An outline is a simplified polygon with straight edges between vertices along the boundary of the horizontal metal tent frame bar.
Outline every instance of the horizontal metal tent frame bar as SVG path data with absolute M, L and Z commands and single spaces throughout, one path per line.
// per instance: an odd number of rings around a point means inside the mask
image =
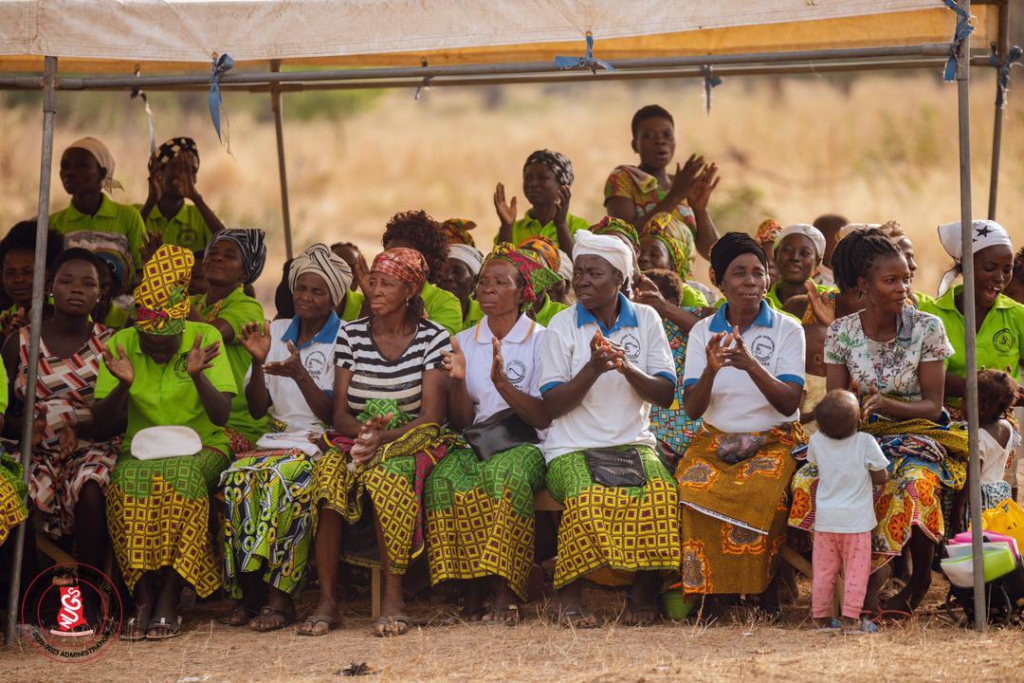
M 489 64 L 441 67 L 383 68 L 300 71 L 227 73 L 218 80 L 222 88 L 245 85 L 249 86 L 294 83 L 375 81 L 394 79 L 438 79 L 448 77 L 487 77 L 532 74 L 556 74 L 565 76 L 580 76 L 580 70 L 558 70 L 551 61 L 502 64 Z M 822 61 L 920 58 L 925 57 L 948 58 L 952 45 L 943 43 L 930 43 L 914 46 L 907 46 L 767 53 L 691 56 L 672 58 L 627 59 L 609 61 L 616 73 L 622 71 L 676 69 L 688 67 L 701 68 L 730 65 L 781 64 Z M 210 75 L 205 72 L 193 74 L 150 76 L 72 76 L 60 78 L 59 89 L 64 90 L 185 88 L 189 86 L 210 86 Z M 0 76 L 0 89 L 38 89 L 42 87 L 39 76 Z

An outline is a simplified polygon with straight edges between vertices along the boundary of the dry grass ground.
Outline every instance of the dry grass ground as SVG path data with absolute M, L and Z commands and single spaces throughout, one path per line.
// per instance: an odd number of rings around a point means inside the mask
M 603 182 L 613 167 L 636 159 L 629 147 L 629 119 L 637 107 L 655 101 L 676 115 L 679 162 L 695 150 L 721 166 L 722 183 L 711 202 L 720 230 L 753 230 L 763 217 L 774 216 L 784 224 L 811 220 L 824 212 L 839 212 L 858 222 L 902 221 L 914 238 L 922 265 L 918 287 L 932 292 L 947 261 L 934 236 L 935 225 L 959 218 L 956 86 L 941 83 L 932 72 L 900 77 L 872 75 L 840 83 L 812 77 L 777 81 L 731 78 L 714 91 L 711 115 L 705 115 L 699 83 L 652 82 L 631 87 L 620 83 L 555 87 L 515 86 L 497 92 L 437 87 L 416 102 L 409 91 L 388 91 L 369 108 L 343 119 L 286 120 L 289 173 L 297 248 L 314 241 L 351 240 L 375 254 L 384 222 L 396 211 L 420 206 L 438 218 L 457 216 L 477 220 L 485 243 L 496 228 L 491 197 L 498 180 L 519 195 L 522 162 L 533 149 L 548 147 L 565 152 L 573 160 L 576 174 L 571 211 L 595 222 L 602 214 Z M 185 133 L 197 137 L 203 157 L 198 187 L 230 226 L 264 227 L 271 234 L 271 262 L 260 286 L 261 297 L 269 303 L 283 252 L 273 128 L 255 95 L 228 94 L 233 158 L 219 148 L 199 93 L 183 111 L 170 94 L 151 93 L 159 139 Z M 118 201 L 143 202 L 148 141 L 140 102 L 112 93 L 103 108 L 95 108 L 100 95 L 60 94 L 56 153 L 77 137 L 93 134 L 107 141 L 117 160 L 117 174 L 128 190 L 114 194 Z M 36 110 L 0 108 L 0 228 L 35 213 L 40 132 Z M 1000 219 L 1019 237 L 1024 220 L 1024 101 L 1011 93 L 1005 128 Z M 993 88 L 989 72 L 975 69 L 972 116 L 975 215 L 984 214 L 988 195 Z M 53 209 L 68 203 L 54 173 Z
M 994 629 L 983 635 L 952 626 L 939 609 L 946 582 L 936 576 L 936 586 L 917 621 L 889 626 L 876 636 L 848 637 L 819 634 L 810 629 L 806 604 L 809 585 L 803 584 L 804 599 L 797 607 L 787 608 L 782 625 L 772 626 L 737 613 L 732 624 L 708 627 L 667 623 L 644 629 L 610 625 L 591 631 L 568 631 L 536 616 L 542 606 L 529 605 L 525 624 L 514 628 L 468 624 L 419 627 L 403 638 L 384 640 L 371 635 L 366 601 L 345 610 L 345 628 L 318 639 L 298 637 L 290 630 L 258 635 L 218 624 L 215 619 L 227 603 L 201 606 L 187 617 L 182 638 L 161 643 L 116 643 L 94 662 L 83 664 L 54 663 L 27 645 L 0 652 L 0 680 L 22 683 L 137 681 L 157 683 L 322 683 L 343 680 L 340 671 L 354 663 L 366 663 L 373 672 L 366 681 L 520 681 L 527 682 L 648 683 L 687 680 L 707 681 L 778 680 L 794 683 L 828 680 L 859 681 L 1019 681 L 1024 660 L 1021 628 Z M 623 606 L 621 597 L 614 592 L 590 591 L 586 598 L 600 613 L 612 621 Z M 428 623 L 444 605 L 419 602 L 411 610 L 413 618 Z M 309 592 L 305 600 L 311 608 L 315 596 Z

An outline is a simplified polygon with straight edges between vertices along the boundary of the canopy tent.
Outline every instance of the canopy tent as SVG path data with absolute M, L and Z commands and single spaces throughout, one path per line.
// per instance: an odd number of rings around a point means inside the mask
M 716 54 L 728 54 L 949 43 L 957 17 L 939 0 L 750 0 L 667 2 L 660 0 L 635 0 L 625 5 L 618 0 L 518 0 L 514 2 L 480 2 L 472 0 L 357 0 L 339 3 L 328 0 L 133 0 L 15 0 L 0 2 L 0 69 L 41 71 L 43 56 L 60 56 L 62 72 L 97 71 L 131 73 L 139 63 L 146 72 L 182 69 L 208 63 L 212 53 L 229 53 L 239 66 L 265 67 L 271 59 L 287 65 L 411 66 L 550 61 L 556 54 L 579 54 L 586 31 L 596 36 L 601 59 Z M 998 6 L 974 7 L 975 34 L 984 43 L 997 38 Z
M 934 66 L 939 69 L 948 57 L 958 84 L 962 222 L 971 223 L 968 66 L 987 63 L 988 44 L 997 44 L 999 60 L 1008 56 L 1008 0 L 961 1 L 943 0 L 693 0 L 672 3 L 661 0 L 634 0 L 626 17 L 621 0 L 511 0 L 501 3 L 466 0 L 348 0 L 0 0 L 0 88 L 43 90 L 43 149 L 40 173 L 38 244 L 45 244 L 57 90 L 210 87 L 212 103 L 218 88 L 266 89 L 271 93 L 277 131 L 286 245 L 291 250 L 280 99 L 282 91 L 313 87 L 340 88 L 516 82 L 532 79 L 570 79 L 696 77 L 711 79 L 711 72 L 764 73 Z M 967 403 L 970 426 L 971 515 L 974 529 L 981 530 L 974 326 L 967 326 Z M 43 293 L 44 248 L 36 252 L 28 385 L 35 383 Z M 976 625 L 985 627 L 984 588 L 981 569 L 981 533 L 975 537 Z M 973 319 L 973 261 L 964 259 L 965 317 Z M 989 214 L 994 214 L 1001 115 L 997 108 Z M 16 604 L 25 525 L 18 529 L 11 603 Z M 231 55 L 237 68 L 211 79 L 211 63 L 220 55 Z M 21 458 L 29 471 L 31 421 L 26 421 Z M 972 59 L 966 15 L 983 49 Z M 8 610 L 8 642 L 14 639 L 16 610 Z M 970 231 L 964 231 L 965 253 L 970 253 Z M 35 396 L 29 395 L 24 408 L 32 412 Z M 593 55 L 584 41 L 593 35 Z

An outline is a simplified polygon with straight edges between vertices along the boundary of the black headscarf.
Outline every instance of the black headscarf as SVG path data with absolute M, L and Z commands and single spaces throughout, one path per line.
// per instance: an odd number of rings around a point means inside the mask
M 759 244 L 750 236 L 745 233 L 735 232 L 729 232 L 722 236 L 712 247 L 710 255 L 710 260 L 717 286 L 720 285 L 729 266 L 738 256 L 748 253 L 755 254 L 767 271 L 767 261 L 765 253 Z

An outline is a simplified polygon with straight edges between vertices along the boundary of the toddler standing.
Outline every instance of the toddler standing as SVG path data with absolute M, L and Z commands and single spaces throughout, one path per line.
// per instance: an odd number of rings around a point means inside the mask
M 878 627 L 861 616 L 870 573 L 871 555 L 871 533 L 877 524 L 873 506 L 872 485 L 886 482 L 888 461 L 873 437 L 860 431 L 860 408 L 856 397 L 848 390 L 832 390 L 820 401 L 815 410 L 819 431 L 810 437 L 807 461 L 817 466 L 819 476 L 815 501 L 816 517 L 814 522 L 812 616 L 820 628 L 838 628 L 839 624 L 830 616 L 830 608 L 839 571 L 845 571 L 842 628 L 849 633 L 875 632 Z

